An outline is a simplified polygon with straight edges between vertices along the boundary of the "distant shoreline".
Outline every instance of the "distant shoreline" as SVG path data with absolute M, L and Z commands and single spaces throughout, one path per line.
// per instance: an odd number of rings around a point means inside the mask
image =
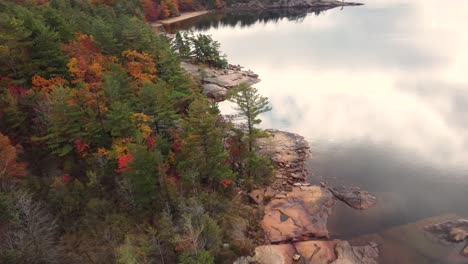
M 307 4 L 291 5 L 290 6 L 286 5 L 285 6 L 281 5 L 276 6 L 274 5 L 270 6 L 258 5 L 248 5 L 240 4 L 229 7 L 225 7 L 222 9 L 211 9 L 198 11 L 186 12 L 181 13 L 179 16 L 175 17 L 167 18 L 162 20 L 158 20 L 150 24 L 152 27 L 157 28 L 169 25 L 187 20 L 207 14 L 216 11 L 231 11 L 236 10 L 240 11 L 253 10 L 268 10 L 277 9 L 300 8 L 307 8 L 326 9 L 338 7 L 343 6 L 355 6 L 364 5 L 361 3 L 353 2 L 349 2 L 334 0 L 316 0 Z M 260 4 L 261 0 L 258 0 Z
M 151 24 L 152 27 L 160 27 L 166 25 L 168 25 L 183 21 L 196 17 L 204 15 L 213 11 L 209 10 L 204 10 L 202 11 L 187 12 L 181 13 L 181 15 L 180 16 L 159 20 Z

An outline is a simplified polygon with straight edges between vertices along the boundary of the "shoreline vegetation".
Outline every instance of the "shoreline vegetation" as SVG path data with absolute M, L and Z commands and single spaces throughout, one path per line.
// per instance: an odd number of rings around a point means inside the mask
M 253 232 L 259 234 L 254 246 L 256 246 L 253 255 L 240 258 L 233 263 L 240 264 L 256 263 L 265 264 L 288 264 L 302 259 L 306 263 L 364 263 L 375 264 L 379 255 L 378 245 L 374 241 L 360 247 L 351 246 L 347 241 L 331 240 L 327 227 L 327 220 L 336 201 L 341 201 L 355 209 L 364 210 L 374 206 L 377 198 L 358 188 L 350 188 L 343 186 L 328 186 L 324 183 L 320 186 L 312 185 L 306 182 L 309 176 L 304 164 L 310 155 L 309 150 L 309 145 L 302 136 L 287 132 L 269 129 L 264 131 L 256 130 L 262 134 L 249 144 L 249 151 L 254 151 L 260 157 L 268 158 L 273 166 L 273 179 L 262 184 L 258 183 L 249 188 L 240 188 L 239 194 L 247 195 L 250 200 L 244 206 L 251 207 L 250 211 L 256 211 L 258 216 L 257 223 L 251 226 L 258 226 Z M 258 75 L 250 71 L 243 71 L 241 66 L 229 65 L 223 56 L 213 56 L 225 61 L 224 65 L 215 67 L 216 63 L 197 63 L 193 56 L 183 56 L 189 50 L 196 49 L 198 35 L 191 33 L 176 33 L 171 39 L 182 58 L 189 58 L 181 63 L 182 68 L 193 77 L 194 81 L 199 83 L 203 87 L 202 93 L 209 98 L 217 102 L 223 101 L 227 99 L 231 101 L 232 92 L 237 93 L 238 87 L 248 87 L 259 82 Z M 246 102 L 259 96 L 253 87 L 255 92 L 241 97 Z M 244 111 L 254 106 L 253 102 L 248 102 Z M 215 47 L 219 47 L 217 41 L 210 39 Z M 265 108 L 262 112 L 270 110 Z M 248 131 L 252 129 L 249 124 Z M 321 238 L 322 242 L 316 240 Z
M 244 11 L 261 10 L 277 10 L 291 8 L 304 8 L 316 10 L 324 10 L 338 7 L 363 5 L 362 3 L 354 2 L 349 2 L 333 0 L 307 0 L 295 2 L 286 2 L 278 1 L 271 4 L 265 4 L 258 0 L 254 0 L 249 2 L 233 4 L 229 6 L 224 6 L 220 8 L 195 11 L 181 12 L 178 16 L 157 20 L 149 24 L 157 30 L 163 30 L 165 26 L 182 22 L 189 20 L 214 12 Z

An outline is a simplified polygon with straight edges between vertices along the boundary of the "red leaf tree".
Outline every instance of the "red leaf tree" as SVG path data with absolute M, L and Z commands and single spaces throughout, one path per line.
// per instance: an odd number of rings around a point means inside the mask
M 26 168 L 28 164 L 22 163 L 17 161 L 17 157 L 20 147 L 16 147 L 12 145 L 8 137 L 0 133 L 0 187 L 3 189 L 21 181 L 27 174 Z

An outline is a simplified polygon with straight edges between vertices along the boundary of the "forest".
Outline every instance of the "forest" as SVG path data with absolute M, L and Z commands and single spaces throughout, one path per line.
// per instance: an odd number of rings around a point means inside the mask
M 245 205 L 245 192 L 270 180 L 272 169 L 269 159 L 255 153 L 255 140 L 266 135 L 256 127 L 261 122 L 258 115 L 271 109 L 266 98 L 259 96 L 255 88 L 243 84 L 233 91 L 230 100 L 235 103 L 238 115 L 231 117 L 222 116 L 216 103 L 203 96 L 200 83 L 181 69 L 180 62 L 186 60 L 223 68 L 228 61 L 219 53 L 219 44 L 208 36 L 179 35 L 174 42 L 154 32 L 148 22 L 156 18 L 174 15 L 182 10 L 217 4 L 208 2 L 164 0 L 158 3 L 148 0 L 44 0 L 0 1 L 0 6 L 0 263 L 171 263 L 192 264 L 231 263 L 237 256 L 250 254 L 261 234 L 258 227 L 259 213 Z

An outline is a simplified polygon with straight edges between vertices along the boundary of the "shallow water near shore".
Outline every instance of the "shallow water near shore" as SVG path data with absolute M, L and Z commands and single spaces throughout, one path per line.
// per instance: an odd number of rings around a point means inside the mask
M 336 184 L 356 185 L 376 194 L 379 205 L 367 211 L 355 211 L 339 203 L 330 218 L 329 229 L 333 238 L 349 239 L 358 243 L 364 238 L 376 239 L 384 245 L 381 263 L 468 263 L 468 259 L 458 259 L 459 248 L 451 244 L 440 247 L 425 236 L 415 235 L 410 239 L 399 241 L 396 237 L 404 238 L 410 230 L 415 230 L 436 219 L 444 219 L 448 216 L 468 217 L 468 50 L 468 34 L 463 26 L 468 24 L 468 2 L 461 0 L 447 2 L 432 0 L 364 0 L 365 6 L 338 8 L 319 12 L 311 10 L 280 10 L 229 14 L 212 14 L 173 26 L 173 30 L 190 28 L 196 32 L 211 34 L 219 42 L 231 63 L 242 65 L 258 73 L 263 81 L 256 85 L 262 95 L 269 97 L 274 111 L 263 116 L 262 127 L 282 129 L 301 134 L 311 142 L 313 157 L 308 166 L 313 173 L 310 180 L 315 183 L 326 181 Z M 229 113 L 232 106 L 224 102 L 221 106 L 222 112 Z

